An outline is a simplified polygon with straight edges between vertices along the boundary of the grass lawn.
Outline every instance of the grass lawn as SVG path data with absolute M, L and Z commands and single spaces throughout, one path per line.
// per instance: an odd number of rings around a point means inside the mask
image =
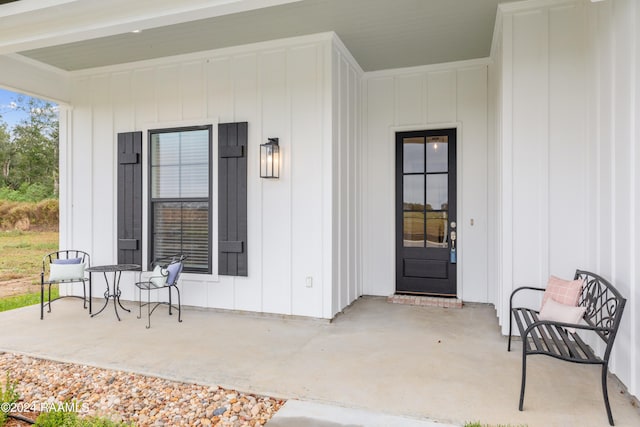
M 0 298 L 0 312 L 1 312 L 30 305 L 39 304 L 40 302 L 40 293 L 39 292 L 35 293 L 30 293 L 21 295 L 9 296 L 11 297 Z M 52 300 L 58 297 L 59 295 L 58 289 L 57 285 L 53 285 L 51 291 L 51 298 Z M 48 295 L 45 292 L 45 301 Z
M 8 280 L 28 278 L 33 278 L 33 283 L 39 283 L 39 276 L 42 266 L 42 260 L 43 256 L 58 249 L 59 242 L 58 232 L 41 232 L 29 231 L 25 232 L 17 231 L 0 231 L 0 253 L 2 253 L 2 257 L 0 257 L 0 283 Z
M 31 231 L 27 232 L 15 231 L 0 231 L 0 273 L 0 312 L 38 303 L 40 302 L 40 286 L 33 286 L 39 283 L 43 256 L 58 249 L 58 232 L 41 232 Z M 53 285 L 51 299 L 56 298 L 58 294 L 58 287 Z M 10 293 L 2 292 L 11 288 L 15 288 Z M 20 291 L 20 295 L 13 295 L 16 291 Z

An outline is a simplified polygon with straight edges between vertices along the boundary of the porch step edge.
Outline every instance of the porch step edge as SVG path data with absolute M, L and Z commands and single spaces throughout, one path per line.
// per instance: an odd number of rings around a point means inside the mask
M 462 308 L 463 304 L 462 300 L 457 298 L 447 298 L 430 296 L 408 295 L 403 295 L 394 294 L 386 298 L 389 303 L 399 304 L 436 307 L 447 308 Z

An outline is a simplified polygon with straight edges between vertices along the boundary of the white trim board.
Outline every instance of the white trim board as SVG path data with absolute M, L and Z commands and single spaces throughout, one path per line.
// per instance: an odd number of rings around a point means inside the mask
M 490 57 L 476 59 L 443 63 L 426 65 L 411 67 L 391 69 L 381 70 L 364 73 L 363 80 L 385 77 L 395 77 L 404 75 L 417 74 L 438 71 L 461 70 L 483 66 L 487 66 L 492 62 Z

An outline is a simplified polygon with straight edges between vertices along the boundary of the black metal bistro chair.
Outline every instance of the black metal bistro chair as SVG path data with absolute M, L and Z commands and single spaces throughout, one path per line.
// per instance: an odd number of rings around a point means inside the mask
M 184 265 L 185 255 L 179 254 L 174 256 L 155 260 L 152 264 L 154 268 L 150 276 L 145 280 L 140 280 L 134 284 L 139 290 L 139 313 L 138 318 L 142 318 L 142 307 L 147 306 L 148 325 L 145 327 L 150 329 L 150 317 L 159 305 L 168 305 L 169 314 L 172 315 L 172 309 L 178 309 L 178 321 L 182 323 L 181 316 L 181 310 L 180 293 L 177 284 Z M 169 295 L 168 302 L 162 301 L 151 301 L 151 293 L 161 289 L 168 289 Z M 177 295 L 177 306 L 172 304 L 172 291 L 175 290 Z M 142 297 L 142 291 L 147 291 L 147 302 L 143 304 Z
M 87 297 L 86 286 L 90 279 L 85 276 L 85 268 L 90 267 L 90 257 L 88 253 L 78 250 L 61 250 L 47 254 L 43 257 L 40 283 L 41 287 L 41 311 L 40 316 L 43 320 L 45 305 L 51 313 L 51 303 L 56 300 L 67 297 L 79 298 L 83 300 L 83 307 L 87 309 Z M 59 296 L 51 300 L 51 287 L 55 284 L 70 284 L 73 283 L 81 283 L 83 288 L 83 297 L 73 295 Z M 45 288 L 47 288 L 47 301 L 45 304 Z

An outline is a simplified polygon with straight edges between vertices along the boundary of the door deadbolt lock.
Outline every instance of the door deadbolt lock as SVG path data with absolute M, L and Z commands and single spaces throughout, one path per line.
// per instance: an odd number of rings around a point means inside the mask
M 457 225 L 458 224 L 454 221 L 453 220 L 450 224 L 450 226 L 452 229 L 456 229 Z

